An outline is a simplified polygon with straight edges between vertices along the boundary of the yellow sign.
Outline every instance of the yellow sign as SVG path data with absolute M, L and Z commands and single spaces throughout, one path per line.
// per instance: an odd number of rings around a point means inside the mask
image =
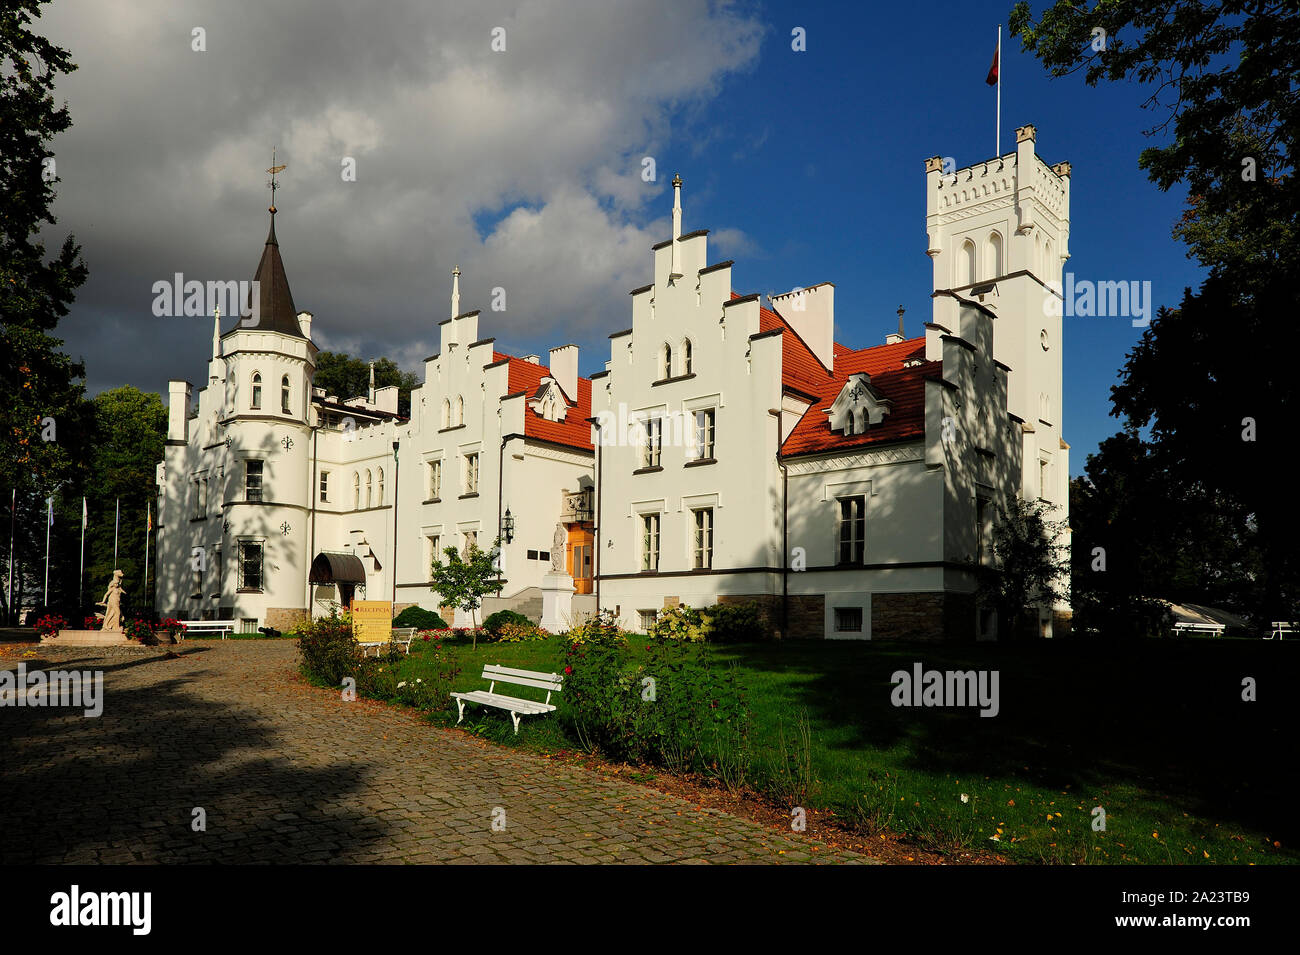
M 354 637 L 360 642 L 386 642 L 391 639 L 392 617 L 392 605 L 390 601 L 354 601 L 351 605 Z

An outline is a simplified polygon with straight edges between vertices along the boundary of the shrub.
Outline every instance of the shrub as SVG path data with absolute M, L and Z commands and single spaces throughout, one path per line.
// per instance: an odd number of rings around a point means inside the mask
M 506 609 L 495 612 L 487 617 L 483 623 L 483 629 L 489 632 L 494 637 L 499 637 L 501 629 L 508 624 L 513 624 L 517 626 L 532 626 L 530 619 L 524 615 L 515 611 Z
M 418 630 L 438 630 L 447 629 L 448 625 L 438 613 L 414 605 L 404 609 L 393 619 L 392 627 L 398 628 L 414 627 Z
M 608 640 L 620 638 L 624 635 L 617 622 L 618 618 L 613 611 L 605 609 L 599 611 L 577 626 L 571 628 L 566 636 L 571 644 L 582 644 L 595 640 Z
M 662 611 L 650 633 L 651 637 L 689 642 L 704 642 L 711 627 L 711 619 L 698 611 L 683 604 L 678 607 Z
M 716 604 L 700 612 L 708 623 L 706 640 L 718 643 L 758 642 L 770 638 L 772 632 L 767 625 L 761 607 L 755 602 L 750 601 L 741 603 Z
M 707 647 L 669 639 L 651 641 L 645 666 L 635 665 L 626 641 L 620 636 L 598 635 L 581 642 L 571 642 L 567 651 L 561 714 L 576 740 L 588 750 L 599 750 L 609 758 L 657 764 L 676 771 L 712 772 L 729 785 L 738 785 L 748 765 L 747 712 L 735 668 L 716 666 Z
M 356 677 L 361 667 L 363 655 L 358 643 L 352 633 L 350 624 L 337 614 L 307 623 L 301 627 L 298 644 L 304 672 L 328 686 L 339 686 L 345 677 L 351 676 Z
M 549 632 L 529 622 L 524 624 L 507 623 L 502 626 L 497 635 L 499 642 L 507 643 L 540 640 L 544 640 L 550 636 Z
M 177 636 L 185 632 L 187 628 L 185 624 L 174 618 L 165 618 L 160 621 L 156 628 L 158 632 L 165 632 L 173 643 L 177 642 Z

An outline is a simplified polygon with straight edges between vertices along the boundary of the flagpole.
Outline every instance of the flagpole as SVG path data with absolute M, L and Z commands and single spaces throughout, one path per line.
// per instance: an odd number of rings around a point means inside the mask
M 114 562 L 114 569 L 117 569 L 118 557 L 118 530 L 120 519 L 120 497 L 116 499 L 115 522 Z
M 13 585 L 14 543 L 16 507 L 16 486 L 12 489 L 11 502 L 11 536 L 10 540 L 7 597 L 7 610 L 8 618 L 5 623 L 16 622 L 17 618 L 13 611 L 12 601 Z
M 49 558 L 50 528 L 53 522 L 52 505 L 52 497 L 47 499 L 47 526 L 45 556 L 45 567 L 44 586 L 43 603 L 48 609 L 48 592 Z
M 81 538 L 79 558 L 78 609 L 82 607 L 84 581 L 84 542 L 87 519 L 87 512 L 86 499 L 83 495 L 83 509 L 81 529 Z
M 998 65 L 997 76 L 997 112 L 995 136 L 996 136 L 995 152 L 995 156 L 1000 157 L 1000 132 L 1001 98 L 1000 94 L 1001 88 L 1001 76 L 1003 68 L 1003 64 L 1001 58 L 1001 25 L 1000 23 L 998 29 L 997 52 L 997 61 Z
M 151 523 L 151 504 L 147 501 L 147 519 L 146 546 L 144 566 L 144 581 L 142 587 L 142 599 L 148 604 L 148 582 L 149 560 L 150 527 Z M 152 612 L 152 606 L 148 606 L 149 611 Z

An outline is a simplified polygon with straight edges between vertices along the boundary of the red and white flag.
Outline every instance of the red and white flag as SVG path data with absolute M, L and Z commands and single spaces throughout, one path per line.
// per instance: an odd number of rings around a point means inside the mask
M 1000 50 L 995 48 L 994 57 L 986 78 L 986 84 L 992 86 L 997 85 L 999 77 L 999 54 Z M 1000 48 L 1000 39 L 999 41 L 999 48 Z

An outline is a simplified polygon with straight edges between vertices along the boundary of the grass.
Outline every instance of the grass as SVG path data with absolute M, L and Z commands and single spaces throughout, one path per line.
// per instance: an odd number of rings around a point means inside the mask
M 1263 641 L 1154 641 L 1120 646 L 1039 640 L 1028 644 L 914 645 L 843 642 L 794 642 L 711 648 L 720 662 L 736 664 L 751 708 L 749 781 L 781 803 L 831 809 L 864 831 L 900 831 L 931 850 L 990 849 L 1019 862 L 1086 863 L 1297 863 L 1296 826 L 1284 799 L 1297 789 L 1291 743 L 1295 712 L 1290 697 L 1300 666 L 1297 646 Z M 1001 712 L 983 719 L 975 709 L 893 707 L 891 674 L 920 661 L 927 669 L 998 670 Z M 454 689 L 481 689 L 484 663 L 561 672 L 565 646 L 559 637 L 543 641 L 478 646 L 445 643 L 463 668 Z M 578 748 L 557 717 L 526 717 L 516 738 L 506 713 L 468 708 L 464 728 L 504 743 L 544 751 Z M 397 665 L 400 680 L 421 676 L 424 647 L 418 641 Z M 1258 702 L 1242 701 L 1242 679 L 1256 678 Z M 1093 831 L 1093 809 L 1105 810 L 1106 831 Z M 646 641 L 633 637 L 633 647 L 642 653 Z

